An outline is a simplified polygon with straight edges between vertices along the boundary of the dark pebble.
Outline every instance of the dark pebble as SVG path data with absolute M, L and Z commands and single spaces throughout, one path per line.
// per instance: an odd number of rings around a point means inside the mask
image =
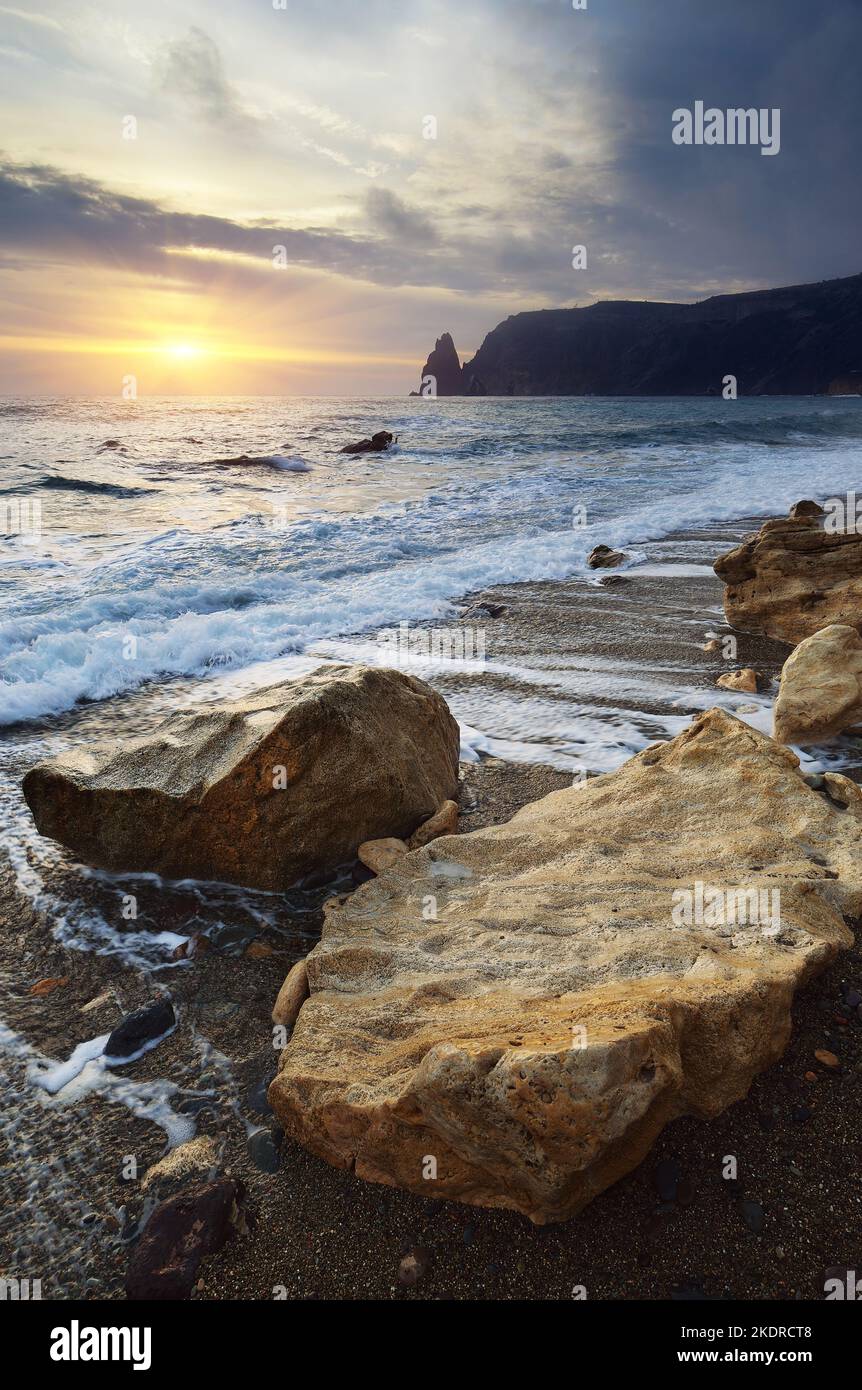
M 170 998 L 164 997 L 127 1016 L 110 1034 L 104 1053 L 105 1060 L 110 1064 L 120 1064 L 140 1051 L 149 1044 L 154 1044 L 176 1025 L 176 1017 Z
M 754 1234 L 759 1235 L 763 1228 L 765 1216 L 764 1210 L 760 1203 L 746 1199 L 741 1205 L 741 1215 L 746 1225 Z
M 159 1204 L 154 1211 L 131 1258 L 126 1280 L 127 1298 L 134 1300 L 163 1300 L 186 1299 L 190 1296 L 201 1260 L 221 1248 L 233 1230 L 233 1213 L 243 1191 L 236 1182 L 221 1179 L 191 1191 L 181 1193 Z
M 250 1136 L 247 1142 L 247 1151 L 252 1162 L 259 1171 L 267 1173 L 276 1173 L 280 1166 L 280 1156 L 269 1130 L 258 1130 Z

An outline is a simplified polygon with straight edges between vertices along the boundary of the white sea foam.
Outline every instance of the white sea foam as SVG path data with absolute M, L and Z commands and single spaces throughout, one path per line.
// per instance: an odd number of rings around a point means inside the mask
M 103 566 L 72 566 L 72 576 L 0 619 L 0 724 L 62 711 L 84 698 L 102 699 L 150 681 L 185 675 L 205 676 L 305 652 L 314 642 L 401 622 L 451 616 L 453 599 L 491 584 L 586 575 L 586 556 L 597 542 L 636 549 L 683 528 L 784 510 L 802 494 L 831 494 L 856 476 L 862 455 L 857 447 L 810 450 L 734 444 L 720 449 L 667 447 L 659 460 L 642 445 L 608 459 L 547 459 L 529 468 L 520 460 L 476 482 L 469 463 L 454 482 L 450 459 L 444 468 L 447 481 L 405 501 L 383 495 L 375 508 L 300 516 L 279 532 L 263 512 L 204 529 L 168 527 L 132 543 L 127 532 Z M 586 506 L 587 524 L 571 526 L 571 508 Z M 327 488 L 339 486 L 338 477 L 326 476 Z M 378 474 L 385 495 L 387 473 Z

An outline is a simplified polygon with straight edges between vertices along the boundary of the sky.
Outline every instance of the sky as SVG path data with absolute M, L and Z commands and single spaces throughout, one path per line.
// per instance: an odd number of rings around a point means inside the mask
M 690 300 L 716 293 L 825 279 L 862 271 L 862 181 L 859 177 L 861 0 L 435 0 L 17 0 L 0 6 L 0 394 L 120 395 L 131 378 L 139 394 L 406 394 L 438 335 L 450 331 L 464 360 L 500 320 L 520 311 L 618 298 Z M 780 151 L 765 157 L 756 146 L 682 146 L 672 140 L 673 112 L 699 101 L 714 106 L 780 110 Z M 586 247 L 586 266 L 573 267 L 574 246 Z

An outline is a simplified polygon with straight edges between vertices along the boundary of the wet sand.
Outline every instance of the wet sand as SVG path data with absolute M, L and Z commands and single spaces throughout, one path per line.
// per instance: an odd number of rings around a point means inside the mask
M 278 1172 L 260 1172 L 247 1153 L 248 1132 L 275 1125 L 264 1092 L 277 1064 L 268 1015 L 289 965 L 310 950 L 331 885 L 272 909 L 268 923 L 225 908 L 218 931 L 203 921 L 209 945 L 186 964 L 145 973 L 112 956 L 68 949 L 51 936 L 56 922 L 33 907 L 5 864 L 0 870 L 0 1017 L 39 1054 L 63 1061 L 76 1044 L 110 1029 L 129 1011 L 168 988 L 180 1019 L 177 1031 L 122 1073 L 135 1082 L 171 1083 L 170 1108 L 219 1141 L 223 1168 L 245 1184 L 251 1228 L 203 1264 L 197 1297 L 206 1299 L 335 1298 L 569 1299 L 582 1286 L 590 1299 L 655 1299 L 686 1291 L 727 1298 L 822 1298 L 824 1268 L 859 1265 L 862 1204 L 858 1167 L 862 1129 L 862 1018 L 842 1009 L 842 986 L 862 987 L 862 942 L 797 997 L 792 1043 L 780 1064 L 758 1078 L 747 1098 L 710 1123 L 684 1118 L 668 1126 L 645 1163 L 567 1223 L 538 1228 L 521 1216 L 421 1198 L 369 1184 L 327 1166 L 272 1130 L 281 1151 Z M 481 594 L 508 610 L 484 625 L 492 671 L 433 675 L 465 723 L 471 709 L 501 711 L 493 755 L 463 766 L 461 831 L 507 820 L 522 805 L 571 782 L 578 751 L 568 732 L 573 701 L 611 722 L 623 743 L 637 733 L 667 738 L 672 723 L 711 703 L 720 670 L 749 664 L 775 676 L 788 649 L 740 634 L 735 662 L 702 651 L 706 631 L 723 632 L 720 583 L 707 573 L 673 573 L 734 543 L 742 528 L 715 528 L 662 545 L 663 573 L 608 575 L 600 586 L 578 581 L 500 587 Z M 62 1108 L 25 1082 L 26 1059 L 5 1051 L 0 1062 L 17 1097 L 0 1124 L 0 1175 L 5 1204 L 0 1220 L 0 1272 L 42 1278 L 43 1297 L 123 1298 L 123 1276 L 145 1203 L 139 1179 L 166 1149 L 162 1128 L 92 1093 Z M 542 715 L 558 704 L 563 753 L 548 748 L 547 724 L 535 726 L 536 763 L 505 759 L 506 709 L 535 702 L 540 671 Z M 188 933 L 193 907 L 188 891 L 141 885 L 141 912 L 160 929 Z M 398 1284 L 398 1261 L 416 1246 L 427 1251 L 428 1270 L 414 1287 Z M 676 1197 L 662 1201 L 653 1178 L 662 1159 L 677 1164 Z M 817 1047 L 837 1053 L 842 1069 L 831 1074 L 813 1059 Z M 67 981 L 42 998 L 29 991 L 46 976 Z M 729 1154 L 738 1160 L 738 1183 L 724 1181 L 721 1162 Z M 79 895 L 104 892 L 67 868 Z M 728 709 L 752 704 L 752 699 L 723 693 Z M 124 1179 L 123 1161 L 137 1159 L 137 1179 Z M 531 737 L 529 717 L 516 731 L 520 744 Z M 106 1001 L 85 1013 L 81 1008 L 107 991 Z

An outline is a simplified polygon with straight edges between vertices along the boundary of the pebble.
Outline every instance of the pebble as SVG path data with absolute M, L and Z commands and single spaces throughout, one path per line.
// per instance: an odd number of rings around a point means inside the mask
M 410 1287 L 416 1284 L 428 1271 L 431 1261 L 431 1255 L 427 1247 L 415 1246 L 400 1261 L 398 1269 L 398 1283 L 404 1287 Z
M 104 1057 L 110 1066 L 113 1058 L 119 1063 L 132 1058 L 142 1050 L 151 1046 L 162 1039 L 176 1024 L 176 1018 L 172 1003 L 168 997 L 163 997 L 127 1016 L 111 1033 L 104 1050 Z
M 834 1070 L 840 1068 L 840 1063 L 839 1059 L 833 1052 L 822 1049 L 815 1050 L 815 1058 L 823 1065 L 830 1069 Z
M 280 1156 L 269 1130 L 262 1129 L 252 1133 L 247 1142 L 247 1151 L 252 1162 L 259 1171 L 272 1174 L 278 1172 L 280 1165 Z

